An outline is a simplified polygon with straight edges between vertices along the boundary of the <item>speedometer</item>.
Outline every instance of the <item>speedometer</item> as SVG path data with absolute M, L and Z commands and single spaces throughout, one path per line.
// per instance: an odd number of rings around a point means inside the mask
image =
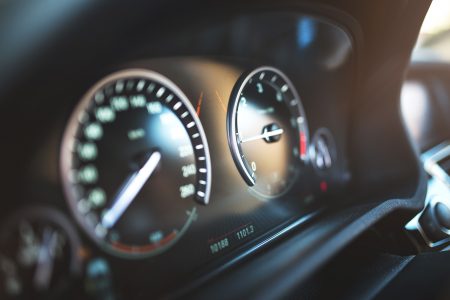
M 231 151 L 237 167 L 243 178 L 253 191 L 265 198 L 277 197 L 287 192 L 296 180 L 301 165 L 308 161 L 308 128 L 306 118 L 302 104 L 296 90 L 288 78 L 280 71 L 272 67 L 261 67 L 251 72 L 243 75 L 235 87 L 230 100 L 228 110 L 228 138 Z
M 188 99 L 176 85 L 162 75 L 148 70 L 134 69 L 117 72 L 102 80 L 87 93 L 74 112 L 65 131 L 61 153 L 61 168 L 65 192 L 71 209 L 79 223 L 94 240 L 113 254 L 129 257 L 138 257 L 158 254 L 172 246 L 186 231 L 197 216 L 196 203 L 208 204 L 211 181 L 210 159 L 205 135 L 199 120 Z

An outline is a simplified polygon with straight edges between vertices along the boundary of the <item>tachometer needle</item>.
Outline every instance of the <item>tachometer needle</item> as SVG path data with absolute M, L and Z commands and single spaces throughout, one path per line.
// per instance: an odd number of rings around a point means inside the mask
M 42 243 L 39 248 L 36 269 L 33 280 L 35 285 L 36 289 L 41 290 L 46 290 L 49 286 L 51 282 L 52 275 L 55 256 L 55 249 L 57 245 L 57 233 L 48 228 L 44 229 Z
M 113 227 L 129 206 L 143 187 L 150 177 L 158 165 L 161 159 L 161 152 L 154 151 L 150 156 L 143 166 L 132 174 L 125 183 L 113 201 L 111 206 L 102 217 L 101 223 L 104 227 L 108 229 Z
M 240 142 L 243 143 L 261 139 L 265 139 L 283 134 L 284 130 L 281 128 L 279 128 L 272 131 L 267 131 L 262 133 L 262 134 L 254 136 L 247 138 L 242 139 Z

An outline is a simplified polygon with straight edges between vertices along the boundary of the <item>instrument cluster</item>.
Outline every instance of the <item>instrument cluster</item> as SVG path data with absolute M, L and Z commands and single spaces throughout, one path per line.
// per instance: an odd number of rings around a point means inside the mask
M 298 29 L 293 33 L 301 59 L 289 65 L 276 59 L 211 56 L 175 56 L 135 60 L 115 66 L 82 92 L 66 118 L 57 122 L 62 131 L 53 134 L 53 145 L 59 155 L 37 154 L 36 161 L 53 161 L 59 172 L 41 177 L 55 184 L 52 188 L 53 195 L 60 193 L 58 199 L 45 200 L 15 211 L 15 217 L 7 220 L 0 231 L 0 298 L 57 297 L 69 289 L 100 298 L 136 290 L 143 294 L 163 295 L 173 288 L 208 276 L 214 270 L 230 266 L 264 246 L 302 227 L 323 209 L 340 201 L 349 179 L 346 144 L 347 99 L 351 98 L 349 75 L 353 67 L 351 40 L 343 30 L 330 23 L 306 16 L 299 16 L 284 25 Z M 314 52 L 315 43 L 320 44 L 333 37 L 345 56 Z M 315 30 L 309 41 L 300 35 L 303 25 Z M 255 23 L 266 20 L 257 16 Z M 288 47 L 293 37 L 286 37 Z

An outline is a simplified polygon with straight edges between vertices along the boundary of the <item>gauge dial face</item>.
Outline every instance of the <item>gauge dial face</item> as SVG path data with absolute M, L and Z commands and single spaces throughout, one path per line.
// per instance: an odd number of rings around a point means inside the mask
M 65 133 L 61 156 L 62 175 L 66 194 L 71 208 L 80 224 L 94 240 L 114 254 L 127 257 L 137 257 L 155 255 L 169 248 L 180 238 L 197 216 L 195 201 L 204 204 L 208 203 L 211 180 L 209 151 L 201 124 L 186 96 L 171 81 L 159 74 L 150 71 L 133 69 L 115 73 L 95 85 L 82 100 L 71 119 Z
M 230 148 L 235 162 L 239 171 L 247 184 L 257 193 L 266 198 L 277 197 L 287 192 L 295 181 L 301 164 L 306 162 L 308 158 L 307 152 L 308 144 L 308 129 L 305 114 L 299 97 L 294 87 L 287 77 L 280 71 L 271 67 L 261 67 L 243 76 L 234 89 L 229 103 L 227 125 Z
M 72 226 L 66 221 L 66 217 L 60 213 L 52 209 L 40 207 L 32 207 L 21 211 L 13 215 L 3 224 L 0 236 L 0 299 L 31 299 L 36 298 L 55 297 L 60 293 L 66 293 L 72 279 L 80 274 L 81 270 L 80 245 L 78 238 Z

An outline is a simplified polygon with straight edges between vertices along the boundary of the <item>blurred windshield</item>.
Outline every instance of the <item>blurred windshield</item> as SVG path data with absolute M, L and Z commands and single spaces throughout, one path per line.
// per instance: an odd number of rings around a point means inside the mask
M 445 61 L 450 62 L 450 0 L 433 0 L 423 24 L 413 56 L 413 61 Z

